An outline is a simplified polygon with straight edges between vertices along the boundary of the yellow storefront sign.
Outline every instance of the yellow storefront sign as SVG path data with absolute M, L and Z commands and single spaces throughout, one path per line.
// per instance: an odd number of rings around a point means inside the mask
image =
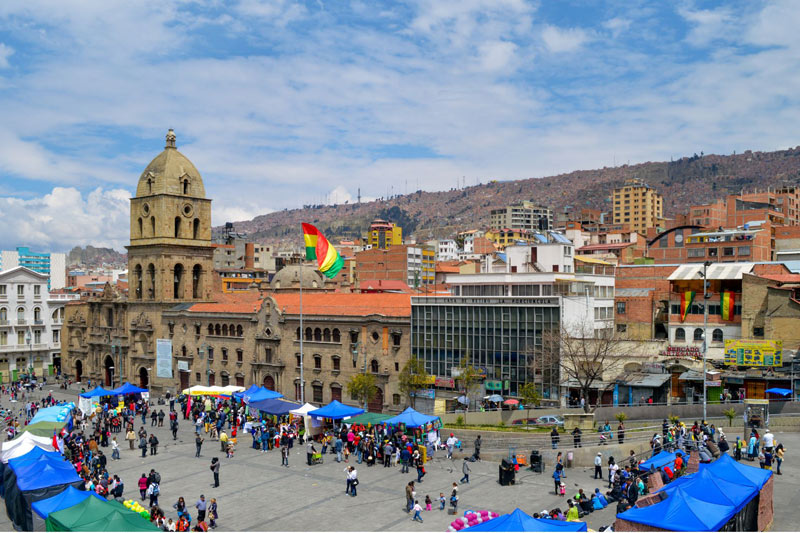
M 725 354 L 724 361 L 725 365 L 750 366 L 750 367 L 767 366 L 782 366 L 782 340 L 737 340 L 731 339 L 725 341 Z

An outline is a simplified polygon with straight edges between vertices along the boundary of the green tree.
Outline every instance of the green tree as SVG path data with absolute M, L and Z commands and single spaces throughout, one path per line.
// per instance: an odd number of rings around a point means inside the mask
M 347 384 L 347 391 L 351 396 L 356 398 L 366 407 L 369 401 L 373 399 L 377 391 L 377 387 L 375 383 L 375 376 L 371 374 L 357 374 L 352 377 Z
M 528 419 L 530 419 L 530 409 L 531 405 L 538 406 L 540 403 L 541 398 L 539 393 L 536 389 L 535 383 L 527 382 L 518 391 L 518 396 L 521 400 L 524 406 L 527 406 L 528 414 Z
M 405 394 L 411 406 L 415 408 L 415 392 L 429 387 L 430 381 L 430 376 L 425 370 L 423 361 L 413 355 L 412 358 L 405 364 L 398 377 L 399 381 L 399 389 L 402 394 Z
M 624 422 L 628 417 L 626 413 L 624 412 L 618 412 L 615 416 L 619 423 L 624 423 Z
M 462 358 L 459 365 L 456 369 L 456 375 L 454 376 L 468 403 L 465 413 L 465 422 L 471 396 L 475 391 L 479 382 L 483 376 L 481 372 L 471 364 L 471 358 L 468 352 Z
M 737 415 L 735 410 L 734 408 L 730 408 L 722 412 L 722 414 L 729 420 L 729 426 L 732 426 L 732 423 L 734 419 Z

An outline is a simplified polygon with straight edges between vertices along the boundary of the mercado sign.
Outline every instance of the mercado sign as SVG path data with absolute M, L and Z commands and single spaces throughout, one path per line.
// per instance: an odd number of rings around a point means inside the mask
M 702 352 L 699 346 L 668 346 L 660 352 L 660 355 L 670 357 L 679 357 L 695 359 L 702 359 Z
M 750 366 L 752 367 L 763 366 L 782 366 L 782 341 L 778 340 L 738 340 L 730 339 L 725 341 L 725 352 L 724 365 Z
M 452 378 L 439 377 L 435 377 L 435 383 L 434 383 L 436 387 L 455 388 L 455 380 Z

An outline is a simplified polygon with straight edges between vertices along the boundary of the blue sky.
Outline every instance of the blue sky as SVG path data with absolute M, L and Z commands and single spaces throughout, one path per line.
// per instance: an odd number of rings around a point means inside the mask
M 199 168 L 214 206 L 214 224 L 303 204 L 353 199 L 359 187 L 367 199 L 414 189 L 449 190 L 462 176 L 467 183 L 541 176 L 567 171 L 706 153 L 780 149 L 798 145 L 800 66 L 800 11 L 794 2 L 604 1 L 449 0 L 394 2 L 288 1 L 82 1 L 6 0 L 0 3 L 0 224 L 0 246 L 63 250 L 77 244 L 111 245 L 119 249 L 128 241 L 128 199 L 144 166 L 162 149 L 166 129 L 175 128 L 179 147 Z

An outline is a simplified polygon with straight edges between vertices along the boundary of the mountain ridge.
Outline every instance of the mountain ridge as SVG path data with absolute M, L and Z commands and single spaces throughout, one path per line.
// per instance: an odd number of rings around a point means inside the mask
M 236 232 L 246 232 L 249 239 L 275 243 L 296 241 L 301 221 L 314 224 L 333 241 L 360 236 L 374 218 L 386 218 L 403 226 L 404 237 L 414 234 L 418 240 L 449 236 L 456 229 L 467 229 L 487 225 L 490 210 L 523 200 L 531 200 L 560 212 L 569 207 L 576 210 L 583 208 L 611 210 L 610 197 L 613 188 L 630 178 L 640 178 L 663 194 L 665 216 L 671 217 L 684 212 L 689 206 L 708 202 L 740 191 L 800 184 L 800 146 L 793 148 L 768 152 L 747 151 L 732 155 L 701 154 L 672 161 L 650 162 L 589 170 L 578 170 L 552 176 L 504 181 L 493 180 L 488 183 L 443 191 L 423 191 L 360 203 L 307 206 L 279 211 L 257 216 L 251 220 L 234 222 Z

